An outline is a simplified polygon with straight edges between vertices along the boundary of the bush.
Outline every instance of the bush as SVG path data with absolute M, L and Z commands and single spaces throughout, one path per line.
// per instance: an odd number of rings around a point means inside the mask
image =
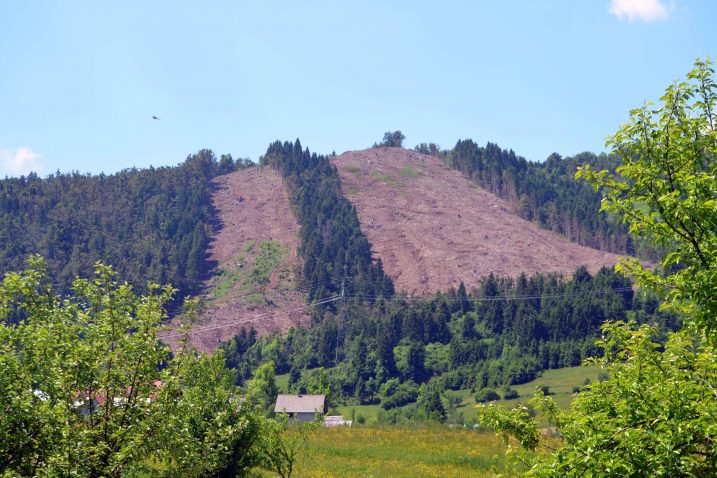
M 418 397 L 418 387 L 413 381 L 408 381 L 399 385 L 395 388 L 395 392 L 391 395 L 386 397 L 382 400 L 382 408 L 386 410 L 402 406 L 415 401 Z
M 374 147 L 402 147 L 403 140 L 405 139 L 405 135 L 399 130 L 391 132 L 390 131 L 385 133 L 381 142 L 377 144 L 374 144 Z
M 501 399 L 497 392 L 493 389 L 489 388 L 483 388 L 476 393 L 475 398 L 476 403 L 483 403 L 497 400 Z
M 550 390 L 549 386 L 545 385 L 540 385 L 536 388 L 541 391 L 543 395 L 554 395 L 554 393 L 550 391 Z
M 507 388 L 504 393 L 503 398 L 506 400 L 516 399 L 519 398 L 519 394 L 516 390 L 509 388 Z

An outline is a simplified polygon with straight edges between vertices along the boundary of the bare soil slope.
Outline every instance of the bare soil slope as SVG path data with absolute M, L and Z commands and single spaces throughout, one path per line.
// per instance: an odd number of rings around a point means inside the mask
M 220 342 L 230 339 L 243 328 L 252 326 L 261 334 L 285 330 L 310 318 L 303 309 L 305 296 L 296 290 L 295 272 L 299 265 L 297 250 L 299 243 L 299 226 L 290 207 L 286 189 L 279 175 L 271 168 L 255 167 L 218 177 L 213 181 L 216 188 L 212 201 L 218 211 L 221 227 L 213 239 L 209 249 L 210 259 L 218 264 L 216 273 L 208 283 L 199 320 L 190 336 L 192 344 L 200 350 L 209 351 L 216 349 Z M 177 337 L 172 337 L 167 341 L 176 343 Z
M 448 167 L 438 158 L 398 148 L 375 148 L 362 151 L 348 152 L 332 159 L 340 174 L 343 192 L 356 206 L 362 229 L 367 235 L 376 256 L 381 258 L 385 270 L 393 280 L 397 289 L 424 295 L 459 284 L 462 280 L 469 289 L 478 284 L 480 279 L 492 272 L 499 275 L 516 276 L 523 272 L 529 275 L 538 272 L 558 272 L 569 276 L 582 263 L 594 272 L 603 266 L 613 266 L 619 256 L 578 245 L 552 232 L 542 229 L 512 213 L 508 204 Z

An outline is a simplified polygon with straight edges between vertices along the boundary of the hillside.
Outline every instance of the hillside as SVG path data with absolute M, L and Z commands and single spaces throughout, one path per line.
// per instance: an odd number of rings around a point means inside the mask
M 180 289 L 172 306 L 173 311 L 184 296 L 199 294 L 203 281 L 212 267 L 206 256 L 207 241 L 214 229 L 210 182 L 215 176 L 250 166 L 242 160 L 234 161 L 226 154 L 219 162 L 211 151 L 206 149 L 189 156 L 178 166 L 143 169 L 127 169 L 111 175 L 67 174 L 58 173 L 42 178 L 33 173 L 26 177 L 0 179 L 0 277 L 7 272 L 21 270 L 30 254 L 43 255 L 57 292 L 70 293 L 72 283 L 78 276 L 89 277 L 97 260 L 112 265 L 118 274 L 117 280 L 130 282 L 138 290 L 146 290 L 147 281 L 170 285 Z
M 442 163 L 438 158 L 398 148 L 374 148 L 362 151 L 348 152 L 332 159 L 340 174 L 343 192 L 356 207 L 362 228 L 372 245 L 375 256 L 381 259 L 385 270 L 393 280 L 397 290 L 405 290 L 423 295 L 457 286 L 461 280 L 470 288 L 476 286 L 481 278 L 491 273 L 515 277 L 521 273 L 554 272 L 570 275 L 578 265 L 585 265 L 593 272 L 604 266 L 613 266 L 619 256 L 578 245 L 555 233 L 542 229 L 512 213 L 508 204 Z
M 252 168 L 216 177 L 213 181 L 214 190 L 212 200 L 220 226 L 211 238 L 208 252 L 210 260 L 217 264 L 216 272 L 208 282 L 200 320 L 191 336 L 193 344 L 200 350 L 214 350 L 220 342 L 228 340 L 245 327 L 252 326 L 261 334 L 279 330 L 283 331 L 309 318 L 302 310 L 274 315 L 277 310 L 300 309 L 304 306 L 303 294 L 296 291 L 295 272 L 299 265 L 297 253 L 299 227 L 289 205 L 286 190 L 279 175 L 271 168 Z

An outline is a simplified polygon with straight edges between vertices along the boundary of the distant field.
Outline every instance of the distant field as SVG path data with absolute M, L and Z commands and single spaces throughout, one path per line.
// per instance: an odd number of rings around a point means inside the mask
M 376 423 L 376 417 L 378 413 L 382 408 L 380 405 L 361 405 L 359 406 L 349 405 L 337 407 L 340 414 L 346 418 L 351 419 L 353 411 L 354 420 L 358 420 L 359 416 L 363 416 L 367 424 L 372 424 Z
M 572 390 L 574 386 L 583 386 L 586 380 L 597 381 L 600 369 L 598 367 L 592 366 L 588 367 L 579 366 L 545 371 L 542 376 L 526 384 L 511 386 L 512 389 L 516 390 L 519 394 L 519 398 L 510 400 L 499 400 L 495 403 L 511 407 L 521 403 L 525 403 L 532 398 L 537 386 L 548 386 L 552 397 L 561 408 L 568 408 L 574 396 Z M 467 390 L 463 391 L 466 395 L 462 404 L 460 410 L 470 409 L 475 406 L 474 395 Z M 499 395 L 502 392 L 498 390 Z
M 504 446 L 502 440 L 491 433 L 479 433 L 463 429 L 451 430 L 446 427 L 412 428 L 346 428 L 320 429 L 311 436 L 304 456 L 300 462 L 295 477 L 357 477 L 365 478 L 418 477 L 476 477 L 493 476 L 504 469 Z
M 508 407 L 512 407 L 520 403 L 526 404 L 532 397 L 537 386 L 548 386 L 552 397 L 561 408 L 568 408 L 574 396 L 572 390 L 574 386 L 583 386 L 586 380 L 597 381 L 600 368 L 579 366 L 545 371 L 542 376 L 528 383 L 511 387 L 519 393 L 519 398 L 510 400 L 499 400 L 495 403 Z M 377 424 L 377 414 L 381 409 L 381 405 L 345 405 L 337 407 L 339 413 L 349 420 L 353 412 L 354 420 L 363 415 L 367 425 Z M 475 415 L 475 405 L 474 394 L 467 390 L 459 390 L 463 400 L 457 411 L 462 412 L 466 420 Z M 289 378 L 281 375 L 276 378 L 280 390 L 284 390 L 283 386 Z

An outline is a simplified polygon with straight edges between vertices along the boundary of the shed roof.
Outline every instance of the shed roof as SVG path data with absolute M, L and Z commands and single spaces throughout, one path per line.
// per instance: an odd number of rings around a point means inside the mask
M 282 394 L 278 395 L 274 411 L 276 413 L 286 412 L 287 413 L 309 413 L 322 412 L 324 411 L 325 395 L 293 395 Z

